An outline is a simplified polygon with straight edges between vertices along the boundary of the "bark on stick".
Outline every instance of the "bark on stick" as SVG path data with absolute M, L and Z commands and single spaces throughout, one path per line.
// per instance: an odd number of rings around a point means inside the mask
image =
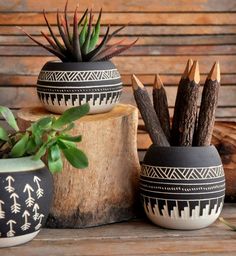
M 199 146 L 206 146 L 211 144 L 211 140 L 215 121 L 215 114 L 217 106 L 218 100 L 218 96 L 220 85 L 220 67 L 218 62 L 216 62 L 213 66 L 205 82 L 203 90 L 200 108 L 199 115 L 198 126 L 196 134 L 196 145 Z
M 189 59 L 187 63 L 184 71 L 180 80 L 178 87 L 175 104 L 173 117 L 171 135 L 171 144 L 174 146 L 178 146 L 178 141 L 179 133 L 178 128 L 179 130 L 179 123 L 180 115 L 182 108 L 181 104 L 184 103 L 181 101 L 182 95 L 182 90 L 186 85 L 189 81 L 188 80 L 188 75 L 192 66 L 193 62 L 192 59 Z
M 153 87 L 153 103 L 155 111 L 160 122 L 162 128 L 169 142 L 170 138 L 170 119 L 168 107 L 167 97 L 165 89 L 163 84 L 159 76 L 160 75 L 156 75 Z
M 134 74 L 132 77 L 132 81 L 134 96 L 135 100 L 145 124 L 147 130 L 150 136 L 153 143 L 160 146 L 170 146 L 170 145 L 161 127 L 160 122 L 153 107 L 151 100 L 144 86 L 138 79 Z
M 199 88 L 200 77 L 199 70 L 199 66 L 197 61 L 194 61 L 192 67 L 188 76 L 186 85 L 181 89 L 182 93 L 181 92 L 180 105 L 181 107 L 179 117 L 179 121 L 177 139 L 179 147 L 180 146 L 192 146 L 194 130 L 197 112 L 197 104 Z

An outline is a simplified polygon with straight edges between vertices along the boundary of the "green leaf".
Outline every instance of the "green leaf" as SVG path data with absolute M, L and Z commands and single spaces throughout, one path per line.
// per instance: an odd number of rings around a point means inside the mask
M 34 137 L 30 137 L 26 146 L 26 152 L 29 154 L 33 154 L 35 151 L 37 147 Z
M 38 120 L 35 124 L 36 127 L 38 128 L 45 129 L 49 129 L 51 127 L 52 121 L 52 117 L 48 116 L 49 117 L 45 117 Z
M 65 132 L 69 131 L 75 127 L 75 124 L 74 123 L 70 123 L 66 128 L 61 131 L 61 132 Z
M 47 143 L 44 143 L 39 149 L 33 157 L 34 160 L 37 160 L 42 159 L 40 158 L 46 154 L 47 147 Z
M 88 17 L 86 13 L 85 23 L 84 21 L 83 27 L 81 31 L 79 37 L 80 45 L 81 47 L 84 43 L 86 38 L 88 26 Z
M 56 138 L 51 138 L 46 141 L 48 142 L 43 143 L 43 144 L 36 153 L 33 157 L 34 160 L 38 160 L 43 156 L 46 154 L 47 149 L 53 146 L 56 142 Z
M 58 138 L 57 142 L 59 147 L 61 148 L 59 149 L 66 149 L 71 147 L 75 147 L 76 148 L 77 146 L 75 142 L 63 140 L 63 139 Z
M 0 125 L 0 140 L 8 141 L 9 139 L 7 131 L 2 127 Z
M 102 9 L 101 9 L 95 26 L 92 34 L 89 46 L 89 52 L 93 50 L 95 47 L 99 39 L 100 31 L 100 22 L 102 13 Z
M 60 139 L 73 142 L 81 142 L 82 138 L 82 136 L 81 135 L 77 136 L 72 136 L 68 135 L 64 134 L 66 135 L 60 135 L 59 138 Z
M 60 150 L 59 146 L 56 144 L 54 145 L 49 148 L 50 154 L 52 161 L 56 161 L 61 158 Z
M 67 110 L 52 124 L 52 128 L 57 129 L 59 129 L 65 125 L 67 125 L 76 120 L 82 117 L 88 113 L 89 111 L 89 104 L 85 104 L 78 107 L 74 107 Z
M 72 166 L 76 168 L 83 169 L 87 167 L 88 167 L 88 159 L 84 152 L 76 148 L 72 147 L 66 149 L 62 149 L 62 151 L 64 155 L 67 160 Z
M 52 154 L 53 156 L 52 149 L 53 148 L 49 148 L 48 161 L 48 166 L 49 170 L 53 173 L 57 172 L 61 172 L 63 167 L 63 163 L 61 159 L 61 158 L 60 156 L 57 160 L 53 160 Z M 60 154 L 60 151 L 59 152 Z
M 6 107 L 2 106 L 0 106 L 0 112 L 3 117 L 4 117 L 7 122 L 15 131 L 19 131 L 19 128 L 17 124 L 14 116 L 10 109 Z
M 10 153 L 10 156 L 13 157 L 20 157 L 24 155 L 26 151 L 26 146 L 28 142 L 29 136 L 29 134 L 27 133 L 25 134 L 24 134 L 20 140 L 14 145 Z

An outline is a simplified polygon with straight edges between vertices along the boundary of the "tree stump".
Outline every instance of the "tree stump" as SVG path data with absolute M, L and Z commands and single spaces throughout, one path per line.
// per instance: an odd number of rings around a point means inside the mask
M 135 208 L 138 196 L 137 190 L 139 171 L 139 161 L 137 151 L 137 138 L 138 112 L 136 108 L 130 105 L 126 105 L 118 104 L 112 111 L 103 114 L 91 115 L 86 116 L 77 121 L 76 125 L 70 134 L 81 134 L 83 138 L 79 146 L 87 155 L 89 160 L 89 168 L 82 170 L 75 169 L 71 166 L 63 159 L 64 165 L 64 170 L 60 173 L 54 174 L 54 198 L 53 203 L 47 223 L 47 227 L 60 228 L 78 228 L 94 226 L 127 220 L 135 217 Z M 18 122 L 21 129 L 27 128 L 31 122 L 36 120 L 46 115 L 53 115 L 42 108 L 26 108 L 18 111 Z

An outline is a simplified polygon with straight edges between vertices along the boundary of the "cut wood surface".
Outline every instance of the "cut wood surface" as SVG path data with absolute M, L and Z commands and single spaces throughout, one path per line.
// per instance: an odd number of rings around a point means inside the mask
M 183 256 L 192 255 L 201 256 L 205 255 L 210 256 L 232 256 L 236 255 L 236 243 L 235 245 L 236 233 L 217 220 L 214 224 L 207 228 L 193 231 L 183 231 L 163 229 L 152 224 L 145 219 L 137 219 L 132 221 L 86 229 L 73 230 L 69 229 L 58 230 L 54 229 L 43 229 L 33 241 L 27 244 L 17 247 L 1 249 L 2 256 L 16 256 L 20 255 L 29 256 L 43 256 L 47 255 L 54 256 L 89 255 L 100 256 L 127 255 L 151 256 L 156 255 L 165 256 L 169 255 L 178 256 Z M 223 211 L 221 216 L 233 224 L 236 224 L 235 211 L 235 204 L 225 204 Z
M 83 138 L 79 146 L 87 155 L 89 160 L 89 167 L 84 170 L 79 170 L 72 167 L 64 160 L 64 168 L 62 172 L 54 175 L 54 199 L 47 225 L 51 227 L 66 228 L 85 227 L 94 226 L 126 220 L 136 216 L 135 205 L 137 201 L 137 185 L 139 173 L 139 161 L 137 153 L 137 140 L 138 110 L 133 106 L 119 104 L 113 110 L 107 113 L 94 115 L 89 115 L 84 117 L 78 121 L 72 131 L 73 135 L 81 134 Z M 21 110 L 18 114 L 18 121 L 21 129 L 25 129 L 32 122 L 46 115 L 51 114 L 40 108 L 29 108 Z

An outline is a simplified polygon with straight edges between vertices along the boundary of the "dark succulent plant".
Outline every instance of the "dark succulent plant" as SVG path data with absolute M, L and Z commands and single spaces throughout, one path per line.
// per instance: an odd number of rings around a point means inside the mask
M 102 13 L 102 8 L 95 25 L 93 25 L 93 20 L 94 16 L 92 10 L 88 11 L 88 8 L 79 20 L 78 17 L 78 12 L 77 8 L 75 9 L 72 28 L 71 28 L 68 17 L 68 10 L 67 12 L 68 1 L 67 0 L 64 11 L 64 15 L 60 15 L 58 10 L 57 13 L 57 25 L 60 36 L 62 40 L 62 44 L 58 39 L 53 31 L 51 26 L 44 11 L 44 17 L 47 26 L 49 30 L 49 35 L 41 31 L 41 33 L 50 45 L 50 46 L 45 45 L 40 42 L 34 38 L 24 30 L 20 28 L 30 39 L 56 56 L 63 62 L 81 62 L 102 61 L 106 61 L 128 49 L 135 44 L 138 39 L 133 42 L 129 45 L 121 46 L 124 40 L 122 40 L 112 45 L 108 45 L 108 42 L 123 29 L 126 27 L 123 26 L 114 31 L 115 32 L 110 33 L 110 25 L 106 28 L 106 32 L 100 43 L 98 43 L 100 34 L 100 24 Z

